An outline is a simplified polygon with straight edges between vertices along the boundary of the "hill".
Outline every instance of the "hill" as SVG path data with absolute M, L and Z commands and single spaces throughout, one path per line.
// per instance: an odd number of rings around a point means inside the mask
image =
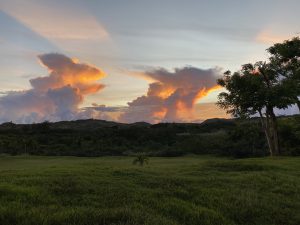
M 64 121 L 51 123 L 47 122 L 36 124 L 21 124 L 5 123 L 0 125 L 0 153 L 14 154 L 55 155 L 93 156 L 114 155 L 130 155 L 140 152 L 153 156 L 178 156 L 191 153 L 196 154 L 209 154 L 228 155 L 236 157 L 261 156 L 268 155 L 267 147 L 262 129 L 258 118 L 253 118 L 248 120 L 230 119 L 220 119 L 216 118 L 207 120 L 202 123 L 167 123 L 151 124 L 143 122 L 128 124 L 93 119 L 72 121 Z M 279 118 L 279 128 L 280 140 L 285 155 L 299 155 L 300 141 L 300 117 L 297 116 Z

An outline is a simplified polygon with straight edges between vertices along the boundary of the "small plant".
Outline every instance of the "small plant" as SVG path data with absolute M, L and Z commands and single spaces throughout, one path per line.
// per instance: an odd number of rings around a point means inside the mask
M 133 159 L 133 164 L 135 165 L 137 164 L 141 166 L 145 165 L 143 164 L 147 164 L 149 163 L 149 159 L 146 155 L 142 154 L 138 154 L 134 160 Z

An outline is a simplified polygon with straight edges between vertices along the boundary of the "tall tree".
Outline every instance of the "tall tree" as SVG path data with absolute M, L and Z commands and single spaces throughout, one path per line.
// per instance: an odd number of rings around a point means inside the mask
M 261 121 L 267 140 L 271 156 L 280 154 L 276 117 L 273 109 L 278 105 L 283 105 L 282 100 L 277 98 L 278 94 L 280 91 L 277 80 L 277 75 L 271 68 L 269 64 L 262 62 L 258 62 L 255 64 L 247 64 L 243 65 L 241 70 L 231 75 L 231 71 L 227 71 L 224 75 L 224 77 L 218 80 L 218 84 L 227 89 L 227 92 L 220 93 L 218 97 L 218 105 L 222 108 L 227 110 L 227 113 L 230 113 L 236 117 L 249 117 L 256 114 L 259 114 Z
M 254 64 L 247 64 L 243 65 L 241 70 L 236 72 L 232 76 L 230 71 L 227 71 L 222 78 L 218 80 L 218 84 L 225 88 L 228 91 L 220 93 L 218 97 L 218 105 L 229 113 L 237 117 L 249 117 L 257 114 L 260 116 L 262 125 L 265 133 L 271 155 L 279 155 L 280 151 L 277 126 L 277 119 L 274 112 L 274 108 L 284 109 L 293 104 L 297 104 L 300 111 L 300 103 L 299 99 L 300 93 L 300 39 L 297 37 L 282 43 L 275 44 L 267 50 L 270 55 L 268 62 L 258 62 Z

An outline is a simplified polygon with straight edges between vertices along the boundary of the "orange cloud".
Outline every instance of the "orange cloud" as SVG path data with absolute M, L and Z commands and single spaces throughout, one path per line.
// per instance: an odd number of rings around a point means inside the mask
M 290 36 L 286 35 L 279 34 L 281 35 L 275 34 L 273 33 L 268 30 L 262 30 L 256 37 L 256 41 L 263 43 L 269 44 L 273 44 L 281 42 L 290 38 Z
M 108 40 L 110 37 L 109 33 L 102 24 L 101 24 L 91 15 L 85 10 L 81 8 L 73 7 L 68 8 L 53 4 L 42 4 L 37 1 L 26 1 L 19 1 L 17 4 L 6 0 L 1 6 L 4 11 L 18 20 L 40 35 L 60 46 L 60 40 Z
M 79 106 L 83 101 L 86 95 L 95 93 L 104 88 L 103 84 L 97 82 L 104 77 L 105 73 L 95 66 L 80 63 L 60 54 L 45 54 L 38 56 L 41 63 L 47 68 L 49 72 L 48 76 L 40 77 L 29 80 L 32 88 L 25 91 L 8 93 L 8 94 L 0 98 L 0 122 L 12 121 L 20 123 L 25 123 L 40 122 L 46 120 L 54 121 L 63 120 L 70 120 L 85 116 L 83 112 L 79 110 Z
M 106 76 L 104 72 L 97 68 L 93 66 L 86 64 L 81 64 L 78 60 L 76 61 L 65 56 L 60 54 L 46 54 L 38 56 L 41 63 L 43 65 L 47 68 L 50 74 L 46 77 L 41 77 L 30 80 L 31 85 L 37 90 L 45 90 L 49 89 L 58 88 L 68 85 L 78 89 L 82 95 L 92 94 L 95 93 L 105 86 L 96 82 Z
M 216 83 L 217 76 L 220 71 L 213 69 L 204 70 L 192 67 L 178 68 L 174 72 L 170 72 L 164 69 L 159 69 L 152 71 L 140 73 L 140 76 L 151 82 L 149 85 L 148 91 L 146 95 L 139 97 L 128 104 L 129 108 L 125 113 L 121 115 L 120 120 L 126 122 L 146 121 L 148 122 L 155 123 L 165 121 L 174 122 L 172 121 L 193 120 L 194 118 L 194 107 L 198 100 L 215 90 L 220 88 Z

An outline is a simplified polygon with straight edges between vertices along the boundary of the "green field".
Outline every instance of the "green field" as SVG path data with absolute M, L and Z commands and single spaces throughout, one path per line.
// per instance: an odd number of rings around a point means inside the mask
M 44 157 L 22 156 L 17 157 L 0 156 L 0 225 L 27 224 L 37 225 L 44 224 L 83 224 L 90 225 L 97 224 L 134 225 L 187 224 L 191 225 L 220 224 L 262 225 L 275 224 L 279 225 L 300 224 L 300 158 L 266 158 L 233 160 L 229 159 L 204 156 L 173 158 L 150 158 L 150 164 L 143 167 L 132 165 L 133 158 L 125 157 L 81 158 L 71 157 Z

